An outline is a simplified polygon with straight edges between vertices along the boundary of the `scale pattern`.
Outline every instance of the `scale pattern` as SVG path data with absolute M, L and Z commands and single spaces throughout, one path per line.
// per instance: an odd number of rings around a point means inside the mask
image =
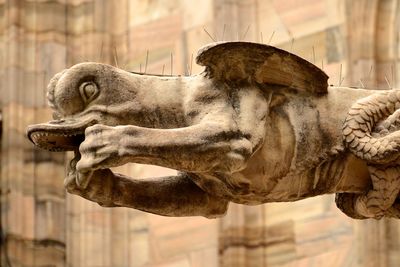
M 400 124 L 400 90 L 392 90 L 375 94 L 360 100 L 351 107 L 344 122 L 343 129 L 343 137 L 345 146 L 355 155 L 367 162 L 373 187 L 367 193 L 362 195 L 346 193 L 339 193 L 336 197 L 336 202 L 339 208 L 349 216 L 357 219 L 391 217 L 399 218 L 400 215 L 399 206 L 396 201 L 400 190 L 400 178 L 398 174 L 400 170 L 399 158 L 400 142 L 400 131 L 397 129 Z

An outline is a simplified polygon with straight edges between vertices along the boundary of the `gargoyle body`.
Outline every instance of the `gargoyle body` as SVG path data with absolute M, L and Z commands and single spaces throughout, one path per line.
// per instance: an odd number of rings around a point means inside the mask
M 400 171 L 398 163 L 400 140 L 397 130 L 400 101 L 400 90 L 383 91 L 328 87 L 326 75 L 312 64 L 288 52 L 265 45 L 241 42 L 211 44 L 199 52 L 196 62 L 206 67 L 203 73 L 189 77 L 148 75 L 127 72 L 108 65 L 96 63 L 81 63 L 61 72 L 52 79 L 48 87 L 48 100 L 55 113 L 56 120 L 42 124 L 33 125 L 28 128 L 28 136 L 35 145 L 51 151 L 75 150 L 75 158 L 71 161 L 65 183 L 68 192 L 79 195 L 107 207 L 124 206 L 166 216 L 196 216 L 217 217 L 224 214 L 230 202 L 253 205 L 269 202 L 294 201 L 322 194 L 337 193 L 336 201 L 340 209 L 353 218 L 400 217 L 396 201 L 400 188 Z M 130 162 L 157 165 L 181 171 L 175 176 L 144 179 L 134 179 L 112 172 L 109 168 L 122 165 Z

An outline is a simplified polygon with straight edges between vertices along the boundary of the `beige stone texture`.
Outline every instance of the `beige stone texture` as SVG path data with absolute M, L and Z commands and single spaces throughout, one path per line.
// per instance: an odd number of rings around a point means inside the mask
M 122 69 L 144 72 L 147 50 L 149 51 L 148 72 L 168 74 L 170 70 L 170 54 L 173 53 L 173 74 L 183 74 L 190 63 L 191 54 L 204 44 L 212 41 L 204 32 L 203 27 L 220 40 L 225 25 L 224 40 L 238 40 L 251 25 L 244 39 L 273 44 L 314 62 L 313 47 L 315 51 L 315 64 L 322 68 L 322 59 L 331 84 L 372 88 L 384 88 L 400 86 L 400 39 L 399 24 L 400 4 L 398 0 L 348 0 L 254 1 L 224 0 L 190 1 L 144 0 L 104 1 L 82 0 L 10 0 L 0 0 L 0 80 L 2 127 L 1 154 L 1 230 L 7 241 L 1 252 L 0 266 L 27 266 L 121 267 L 130 266 L 196 267 L 215 266 L 277 266 L 281 267 L 316 266 L 338 266 L 373 267 L 399 266 L 400 258 L 400 230 L 398 221 L 388 220 L 359 222 L 349 219 L 335 209 L 331 195 L 293 203 L 279 203 L 256 207 L 231 205 L 226 217 L 220 221 L 195 218 L 176 219 L 160 217 L 126 209 L 112 211 L 74 196 L 64 194 L 62 180 L 64 176 L 64 157 L 35 149 L 25 138 L 26 125 L 49 120 L 52 116 L 45 102 L 46 84 L 54 74 L 76 63 L 90 60 L 119 65 Z M 135 177 L 161 176 L 171 172 L 146 166 L 130 165 L 121 171 Z M 193 73 L 202 70 L 193 63 Z

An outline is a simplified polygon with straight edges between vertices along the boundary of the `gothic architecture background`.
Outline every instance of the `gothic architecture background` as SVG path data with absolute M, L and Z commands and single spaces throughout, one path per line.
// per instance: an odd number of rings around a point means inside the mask
M 63 183 L 66 159 L 71 155 L 51 153 L 34 148 L 25 137 L 26 125 L 49 120 L 52 114 L 46 104 L 45 94 L 48 81 L 57 72 L 76 63 L 87 61 L 104 62 L 128 70 L 160 74 L 187 74 L 200 72 L 201 68 L 193 63 L 198 48 L 214 40 L 243 40 L 271 44 L 293 52 L 321 67 L 330 77 L 329 83 L 336 85 L 386 89 L 400 86 L 400 0 L 207 0 L 201 1 L 177 0 L 0 0 L 0 99 L 1 121 L 1 205 L 0 266 L 142 267 L 201 267 L 332 266 L 369 266 L 373 267 L 398 266 L 400 261 L 400 223 L 394 220 L 366 221 L 351 220 L 337 210 L 332 196 L 324 196 L 293 203 L 276 203 L 251 207 L 232 204 L 226 217 L 216 220 L 197 218 L 166 218 L 123 208 L 107 209 L 74 196 L 64 194 Z M 146 177 L 165 174 L 174 171 L 156 167 L 130 164 L 118 170 L 135 177 Z

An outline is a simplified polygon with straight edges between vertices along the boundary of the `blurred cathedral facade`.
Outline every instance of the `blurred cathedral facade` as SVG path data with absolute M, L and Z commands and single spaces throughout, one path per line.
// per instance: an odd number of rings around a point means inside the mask
M 54 74 L 79 62 L 93 61 L 111 64 L 126 70 L 156 74 L 186 75 L 201 72 L 201 68 L 193 62 L 197 51 L 201 46 L 214 41 L 242 40 L 270 44 L 298 54 L 323 69 L 330 77 L 329 83 L 335 85 L 385 89 L 400 86 L 400 0 L 143 0 L 0 0 L 0 94 L 1 128 L 0 203 L 1 221 L 0 244 L 0 265 L 6 267 L 32 266 L 109 267 L 278 267 L 314 266 L 341 267 L 397 267 L 400 263 L 400 220 L 360 221 L 349 219 L 336 208 L 333 195 L 324 196 L 293 203 L 273 203 L 257 206 L 231 205 L 225 218 L 214 220 L 196 217 L 188 218 L 167 218 L 124 208 L 109 209 L 65 193 L 63 186 L 65 166 L 71 155 L 62 153 L 52 153 L 37 149 L 26 139 L 25 132 L 27 125 L 51 120 L 51 111 L 46 104 L 46 85 Z M 174 171 L 156 167 L 130 164 L 116 170 L 134 177 L 160 176 Z

